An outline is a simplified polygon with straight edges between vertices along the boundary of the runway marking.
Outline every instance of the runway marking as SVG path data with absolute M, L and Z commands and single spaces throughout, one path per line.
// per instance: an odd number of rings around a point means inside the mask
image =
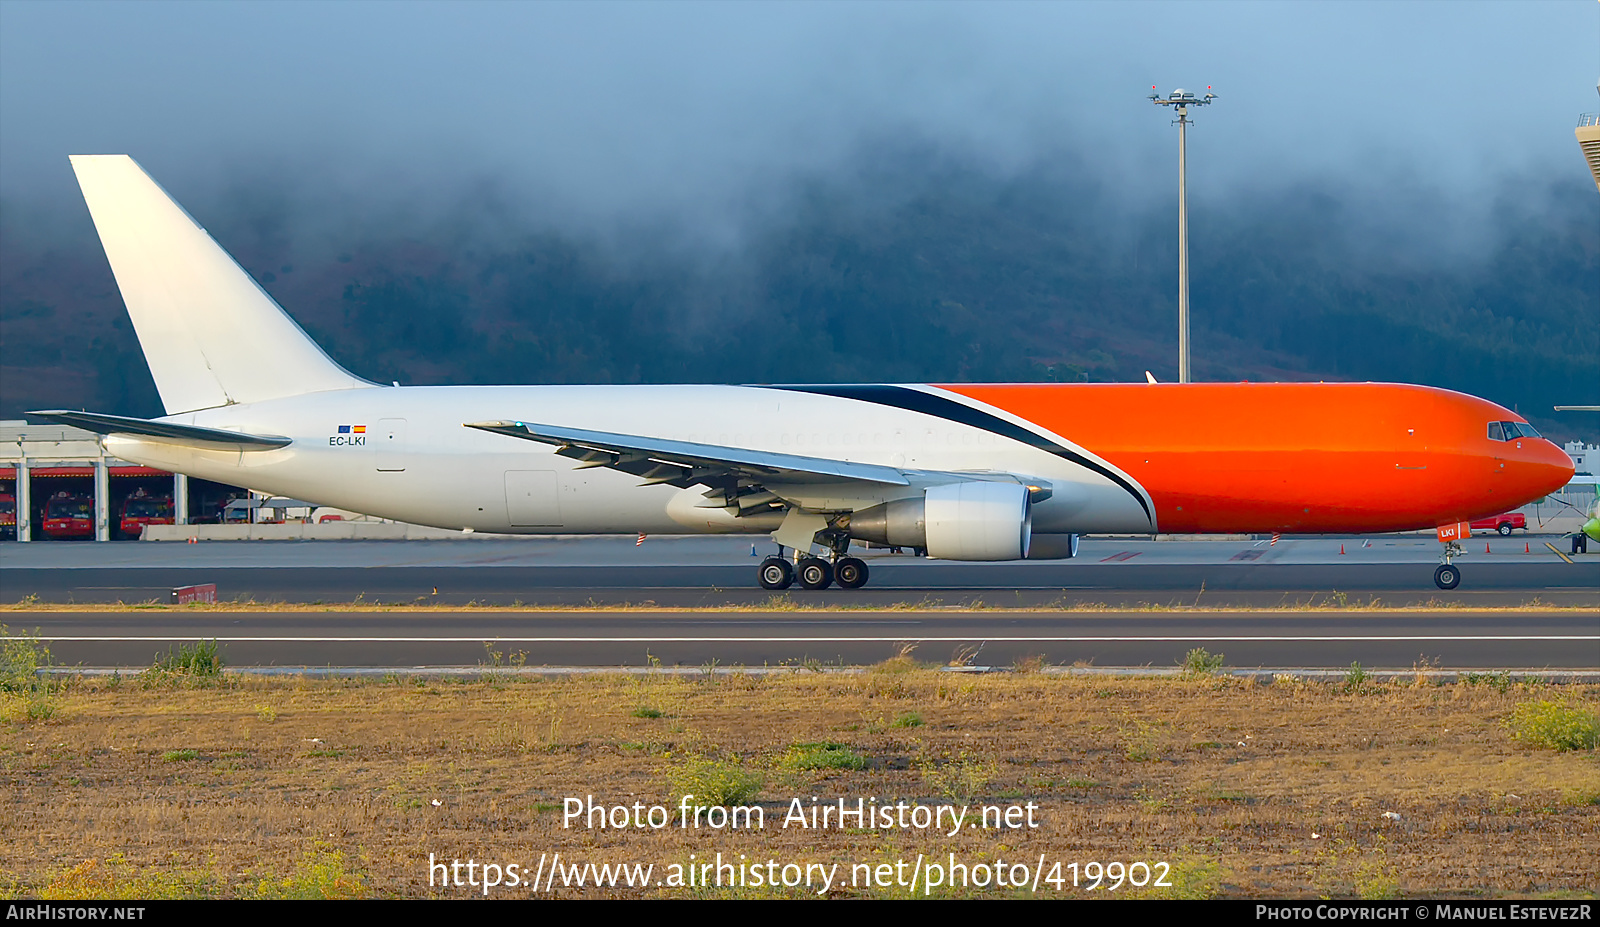
M 810 643 L 843 642 L 898 642 L 912 639 L 929 642 L 963 642 L 977 640 L 997 642 L 1157 642 L 1203 641 L 1222 642 L 1355 642 L 1600 641 L 1600 635 L 1554 635 L 1532 636 L 1510 635 L 1452 636 L 1214 636 L 1201 634 L 1176 636 L 994 636 L 986 635 L 940 636 L 901 635 L 889 637 L 868 636 L 764 637 L 692 636 L 662 637 L 550 637 L 494 636 L 443 637 L 421 636 L 391 637 L 350 637 L 218 636 L 189 634 L 182 636 L 81 636 L 17 635 L 28 639 L 63 642 L 191 642 L 198 639 L 232 643 L 473 643 L 496 642 L 521 643 L 742 643 L 765 642 Z
M 1141 552 L 1122 551 L 1102 559 L 1100 562 L 1119 562 L 1129 560 L 1140 555 Z
M 1263 551 L 1255 550 L 1247 550 L 1235 554 L 1229 559 L 1236 561 L 1244 561 L 1255 560 L 1261 557 Z
M 170 586 L 82 586 L 74 588 L 85 590 L 108 591 L 166 591 L 170 590 Z

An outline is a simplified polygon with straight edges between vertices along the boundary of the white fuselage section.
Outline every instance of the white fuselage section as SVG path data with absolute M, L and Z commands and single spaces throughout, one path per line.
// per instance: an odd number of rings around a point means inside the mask
M 384 387 L 322 392 L 169 416 L 161 420 L 293 439 L 286 448 L 262 451 L 208 450 L 119 434 L 105 438 L 107 448 L 121 458 L 194 476 L 396 520 L 450 529 L 530 534 L 768 532 L 779 523 L 775 513 L 741 517 L 706 502 L 705 487 L 642 486 L 639 477 L 604 468 L 584 468 L 551 446 L 465 427 L 468 422 L 511 420 L 889 466 L 906 471 L 978 471 L 1038 478 L 1050 484 L 1052 495 L 1033 509 L 1033 530 L 1040 533 L 1151 532 L 1155 527 L 1136 496 L 1098 472 L 1020 441 L 934 415 L 825 395 L 761 387 L 719 386 L 522 386 L 518 387 Z M 913 479 L 910 487 L 863 483 L 796 491 L 807 510 L 853 510 L 911 495 L 940 480 L 936 473 Z M 1060 443 L 1104 465 L 1099 458 L 1060 435 Z

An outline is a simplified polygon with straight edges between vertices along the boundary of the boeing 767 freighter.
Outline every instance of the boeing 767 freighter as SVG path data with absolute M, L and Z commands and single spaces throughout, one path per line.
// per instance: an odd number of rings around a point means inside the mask
M 757 579 L 766 588 L 864 586 L 869 567 L 848 552 L 853 541 L 909 548 L 935 558 L 987 561 L 1070 558 L 1081 534 L 1382 532 L 1435 528 L 1445 547 L 1434 581 L 1451 589 L 1461 580 L 1453 561 L 1470 520 L 1508 510 L 1563 486 L 1575 471 L 1569 458 L 1513 412 L 1476 397 L 1424 386 L 1366 383 L 896 385 L 384 386 L 358 378 L 330 359 L 250 276 L 132 160 L 123 154 L 72 157 L 71 161 L 167 414 L 157 420 L 58 410 L 38 414 L 101 433 L 108 452 L 130 461 L 372 515 L 450 529 L 523 534 L 766 533 L 794 555 L 763 560 Z

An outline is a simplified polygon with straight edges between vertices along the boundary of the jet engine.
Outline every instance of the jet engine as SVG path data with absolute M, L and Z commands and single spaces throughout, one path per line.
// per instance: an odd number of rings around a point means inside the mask
M 1028 560 L 1054 560 L 1075 558 L 1078 554 L 1080 535 L 1075 533 L 1057 534 L 1035 533 L 1032 538 L 1027 556 Z
M 970 481 L 929 487 L 920 498 L 899 499 L 850 514 L 848 528 L 851 537 L 880 544 L 924 549 L 929 556 L 941 559 L 975 561 L 1021 560 L 1029 555 L 1032 533 L 1029 488 L 1013 482 Z

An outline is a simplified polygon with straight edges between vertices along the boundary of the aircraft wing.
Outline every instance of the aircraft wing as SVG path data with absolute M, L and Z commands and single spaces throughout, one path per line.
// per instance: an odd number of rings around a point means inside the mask
M 792 484 L 856 481 L 904 487 L 911 483 L 900 470 L 888 466 L 579 429 L 514 421 L 465 422 L 467 427 L 556 446 L 556 453 L 580 461 L 584 466 L 613 468 L 641 477 L 645 485 L 662 483 L 683 488 L 698 484 L 734 491 L 741 480 L 751 483 L 777 482 Z
M 292 442 L 289 437 L 270 435 L 255 435 L 207 427 L 171 423 L 98 413 L 62 410 L 47 410 L 27 413 L 104 435 L 121 434 L 210 449 L 249 451 L 271 450 L 287 446 Z

